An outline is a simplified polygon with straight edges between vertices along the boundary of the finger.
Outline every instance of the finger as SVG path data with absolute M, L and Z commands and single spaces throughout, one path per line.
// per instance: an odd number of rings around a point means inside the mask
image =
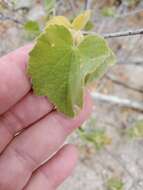
M 49 190 L 53 190 L 57 189 L 58 186 L 63 183 L 64 180 L 70 175 L 74 168 L 77 161 L 78 154 L 76 148 L 72 145 L 66 145 L 50 160 L 36 171 L 33 175 L 32 178 L 28 184 L 24 189 L 25 190 L 42 190 L 46 189 Z
M 24 46 L 24 47 L 17 50 L 5 56 L 0 59 L 0 85 L 1 83 L 0 90 L 0 100 L 1 104 L 0 109 L 0 114 L 4 113 L 5 112 L 13 105 L 18 101 L 30 90 L 31 86 L 27 76 L 26 75 L 26 65 L 28 61 L 28 52 L 31 50 L 32 46 L 33 45 L 27 45 L 29 46 Z
M 13 106 L 10 110 L 0 117 L 0 154 L 8 144 L 13 138 L 16 133 L 27 127 L 41 118 L 45 115 L 52 111 L 53 107 L 53 105 L 49 102 L 47 98 L 43 97 L 40 97 L 36 96 L 31 92 L 23 98 L 20 102 Z
M 58 112 L 53 112 L 25 131 L 24 133 L 17 137 L 13 141 L 8 147 L 5 151 L 0 158 L 0 171 L 3 171 L 2 173 L 0 172 L 0 184 L 6 188 L 3 190 L 9 190 L 9 184 L 12 190 L 18 190 L 22 188 L 26 184 L 30 177 L 32 172 L 44 161 L 52 155 L 63 143 L 65 139 L 74 129 L 82 124 L 84 120 L 88 117 L 91 110 L 91 102 L 89 96 L 86 96 L 85 101 L 84 107 L 80 114 L 76 118 L 72 119 L 67 118 L 61 114 L 57 113 Z

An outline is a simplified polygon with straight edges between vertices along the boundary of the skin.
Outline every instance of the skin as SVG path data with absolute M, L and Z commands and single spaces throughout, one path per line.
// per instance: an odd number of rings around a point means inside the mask
M 32 47 L 32 45 L 27 45 L 1 58 L 0 59 L 0 137 L 0 189 L 3 190 L 55 190 L 71 173 L 76 163 L 78 155 L 76 148 L 72 145 L 63 145 L 66 138 L 69 135 L 86 120 L 91 112 L 91 100 L 87 91 L 85 94 L 83 108 L 77 117 L 73 118 L 68 118 L 54 110 L 52 105 L 46 97 L 38 97 L 33 94 L 31 87 L 30 79 L 27 77 L 26 70 L 28 59 L 28 54 Z

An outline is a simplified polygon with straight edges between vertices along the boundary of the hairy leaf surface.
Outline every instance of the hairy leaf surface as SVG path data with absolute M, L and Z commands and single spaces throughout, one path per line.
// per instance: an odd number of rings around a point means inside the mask
M 68 19 L 66 17 L 62 16 L 54 16 L 52 19 L 47 22 L 46 28 L 50 26 L 51 25 L 62 25 L 66 27 L 67 28 L 72 28 L 72 26 Z
M 72 25 L 74 29 L 79 30 L 84 29 L 84 28 L 88 22 L 90 18 L 91 14 L 92 13 L 88 10 L 89 11 L 86 11 L 78 16 L 73 20 Z
M 47 96 L 49 99 L 56 107 L 59 111 L 71 117 L 75 116 L 82 107 L 83 101 L 83 94 L 85 85 L 100 76 L 105 70 L 109 64 L 115 62 L 113 54 L 107 44 L 105 40 L 101 37 L 97 35 L 93 36 L 88 36 L 84 37 L 80 44 L 75 44 L 74 41 L 73 36 L 68 28 L 64 25 L 60 25 L 50 24 L 45 30 L 39 37 L 35 46 L 31 52 L 29 61 L 28 72 L 32 79 L 33 87 L 36 94 L 40 96 Z

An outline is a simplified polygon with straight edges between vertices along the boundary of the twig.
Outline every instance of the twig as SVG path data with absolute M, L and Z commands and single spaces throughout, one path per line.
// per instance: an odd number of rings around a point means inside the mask
M 142 35 L 143 33 L 143 28 L 135 30 L 124 31 L 115 33 L 106 34 L 103 34 L 104 38 L 111 38 L 118 37 L 129 36 L 138 35 Z
M 112 38 L 123 37 L 127 36 L 142 35 L 143 33 L 143 28 L 139 29 L 126 31 L 117 32 L 113 33 L 101 34 L 104 38 Z M 97 33 L 95 32 L 89 32 L 83 31 L 83 34 L 92 34 L 93 35 Z
M 76 8 L 74 3 L 73 0 L 70 0 L 69 3 L 70 5 L 74 16 L 76 16 Z
M 83 9 L 87 10 L 91 9 L 92 0 L 85 0 L 85 8 Z
M 141 93 L 143 93 L 143 89 L 140 89 L 132 86 L 128 84 L 118 80 L 113 76 L 111 75 L 107 75 L 106 73 L 105 77 L 109 80 L 118 85 L 120 85 L 131 90 Z
M 122 14 L 123 15 L 118 15 L 113 18 L 117 19 L 124 19 L 122 18 L 133 16 L 142 12 L 143 12 L 143 9 L 139 9 L 137 10 L 132 11 Z
M 96 100 L 100 101 L 104 101 L 112 104 L 116 104 L 122 107 L 127 107 L 133 109 L 138 110 L 142 112 L 143 112 L 143 103 L 141 102 L 127 99 L 123 99 L 119 97 L 111 95 L 106 95 L 96 92 L 92 92 L 91 94 L 94 100 L 96 101 Z
M 5 20 L 9 20 L 17 24 L 22 25 L 22 23 L 18 20 L 14 18 L 7 16 L 6 16 L 1 13 L 0 14 L 0 20 L 5 21 Z
M 132 57 L 132 59 L 128 61 L 128 62 L 124 60 L 123 62 L 123 60 L 119 60 L 118 63 L 121 64 L 127 64 L 132 65 L 143 66 L 143 59 L 138 60 L 140 59 L 133 59 Z
M 22 11 L 29 12 L 30 8 L 28 7 L 21 7 L 17 8 L 13 8 L 14 13 L 15 12 Z

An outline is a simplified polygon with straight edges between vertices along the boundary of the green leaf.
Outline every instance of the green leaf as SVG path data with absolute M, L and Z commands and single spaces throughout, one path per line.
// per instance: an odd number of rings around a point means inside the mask
M 92 36 L 92 35 L 90 36 L 86 36 L 84 40 L 79 46 L 80 51 L 81 55 L 82 63 L 81 68 L 81 77 L 85 76 L 84 77 L 85 81 L 84 79 L 85 84 L 86 84 L 95 80 L 99 78 L 104 74 L 108 67 L 108 66 L 113 64 L 116 62 L 114 54 L 108 46 L 107 42 L 101 36 L 97 35 Z
M 106 7 L 108 6 L 104 7 L 101 11 L 102 15 L 106 17 L 113 17 L 117 14 L 116 13 L 115 7 Z
M 109 65 L 113 65 L 116 61 L 116 58 L 113 52 L 111 51 L 113 50 L 109 50 L 109 54 L 107 56 L 103 57 L 101 57 L 100 61 L 99 59 L 99 64 L 97 66 L 96 70 L 95 70 L 91 73 L 86 76 L 86 83 L 91 83 L 91 82 L 101 78 L 107 71 L 109 67 Z
M 28 32 L 33 34 L 34 35 L 38 35 L 40 32 L 40 27 L 38 22 L 36 21 L 31 20 L 27 21 L 24 25 L 24 29 Z
M 17 0 L 12 0 L 12 3 L 15 5 L 17 2 Z
M 94 27 L 94 23 L 90 21 L 88 21 L 84 28 L 85 31 L 89 31 L 93 29 Z
M 74 29 L 79 30 L 83 29 L 86 25 L 90 18 L 91 14 L 92 13 L 88 10 L 79 15 L 73 20 L 72 25 Z
M 35 46 L 30 54 L 29 66 L 28 67 L 28 72 L 32 79 L 33 87 L 35 93 L 40 96 L 47 96 L 51 102 L 55 105 L 60 112 L 62 112 L 71 117 L 75 116 L 82 107 L 83 103 L 83 91 L 86 84 L 86 77 L 95 72 L 100 65 L 107 59 L 111 56 L 111 51 L 106 42 L 102 37 L 98 36 L 86 36 L 79 45 L 75 44 L 72 33 L 65 26 L 59 25 L 49 25 L 43 33 L 39 37 Z M 106 62 L 107 66 L 109 64 Z
M 62 16 L 55 16 L 47 22 L 46 27 L 46 28 L 50 26 L 51 25 L 62 25 L 66 27 L 67 28 L 71 28 L 72 26 L 68 19 L 66 17 Z
M 107 145 L 111 144 L 112 141 L 110 137 L 108 137 L 105 131 L 101 129 L 95 129 L 91 131 L 87 131 L 82 128 L 79 128 L 79 131 L 78 131 L 81 138 L 87 142 L 88 142 L 94 145 L 97 150 L 101 150 L 103 148 Z
M 124 186 L 124 185 L 123 181 L 119 178 L 115 177 L 110 178 L 107 182 L 107 186 L 108 190 L 123 190 Z
M 56 1 L 57 0 L 44 0 L 45 4 L 45 6 L 47 14 L 49 14 L 51 12 L 55 5 Z
M 134 138 L 138 139 L 139 138 L 143 138 L 143 120 L 140 120 L 136 122 L 134 127 L 132 127 L 128 129 L 127 128 L 127 133 L 130 138 Z
M 125 1 L 128 5 L 129 7 L 133 7 L 137 5 L 140 1 L 141 0 L 125 0 Z
M 46 30 L 39 38 L 35 47 L 30 54 L 30 62 L 28 72 L 32 79 L 33 83 L 33 87 L 36 94 L 42 96 L 46 96 L 57 106 L 58 110 L 70 116 L 74 116 L 73 98 L 76 86 L 76 83 L 78 76 L 80 66 L 78 56 L 77 50 L 73 48 L 73 40 L 70 32 L 63 26 L 51 25 Z

